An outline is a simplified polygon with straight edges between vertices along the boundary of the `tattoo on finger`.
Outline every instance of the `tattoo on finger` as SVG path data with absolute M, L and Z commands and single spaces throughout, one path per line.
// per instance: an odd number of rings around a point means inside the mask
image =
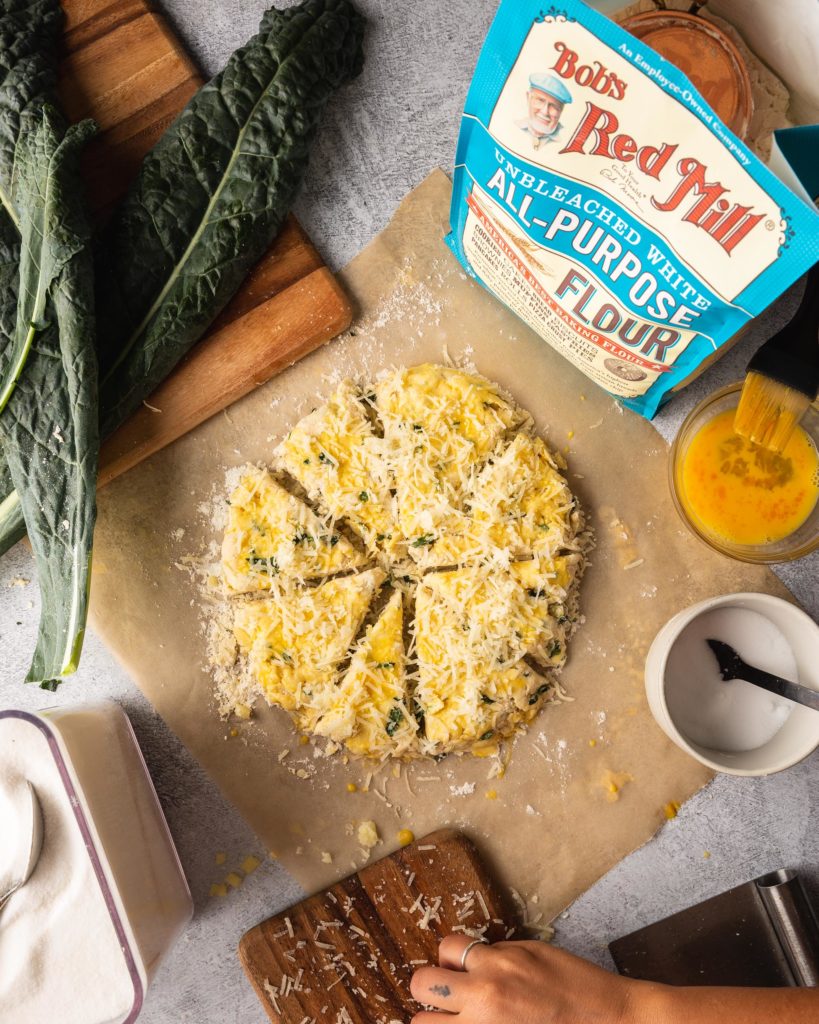
M 436 985 L 431 986 L 430 991 L 435 994 L 439 995 L 443 997 L 447 997 L 451 995 L 451 990 L 449 986 L 444 984 L 440 985 L 436 984 Z

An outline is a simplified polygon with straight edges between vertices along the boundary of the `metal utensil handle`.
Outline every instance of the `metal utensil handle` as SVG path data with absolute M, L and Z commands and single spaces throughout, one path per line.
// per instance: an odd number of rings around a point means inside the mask
M 819 692 L 803 685 L 786 680 L 749 665 L 743 662 L 741 678 L 770 692 L 815 710 L 819 711 Z

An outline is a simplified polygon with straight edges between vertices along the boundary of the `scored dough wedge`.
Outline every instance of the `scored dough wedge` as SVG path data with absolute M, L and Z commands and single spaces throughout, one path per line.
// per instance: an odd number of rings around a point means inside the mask
M 233 631 L 241 653 L 246 656 L 249 669 L 262 688 L 268 701 L 298 714 L 299 721 L 308 726 L 314 721 L 327 698 L 326 689 L 334 685 L 338 667 L 345 658 L 366 615 L 375 593 L 386 577 L 381 569 L 370 569 L 356 575 L 335 578 L 309 589 L 282 589 L 269 598 L 238 603 L 234 611 Z
M 565 468 L 550 452 L 541 438 L 521 431 L 506 448 L 492 454 L 476 478 L 467 502 L 474 519 L 474 531 L 484 550 L 490 545 L 510 552 L 513 557 L 522 558 L 540 554 L 554 555 L 577 530 L 576 502 L 560 470 Z
M 502 436 L 522 422 L 525 416 L 501 395 L 497 387 L 480 377 L 447 367 L 425 364 L 391 374 L 376 384 L 376 409 L 383 426 L 387 457 L 391 465 L 397 499 L 400 530 L 406 541 L 409 555 L 422 567 L 441 566 L 462 562 L 480 551 L 472 534 L 471 521 L 463 512 L 464 496 L 471 491 L 472 478 Z
M 350 665 L 341 683 L 332 693 L 330 706 L 317 721 L 313 732 L 345 745 L 352 753 L 374 757 L 399 756 L 414 744 L 417 726 L 406 692 L 402 597 L 400 591 L 394 591 L 378 619 L 367 631 L 354 654 Z
M 279 574 L 308 580 L 363 566 L 367 560 L 336 528 L 332 521 L 324 522 L 306 505 L 279 485 L 267 470 L 251 466 L 244 471 L 229 500 L 228 522 L 222 546 L 223 577 L 229 592 L 240 593 L 270 589 Z
M 299 421 L 274 453 L 278 464 L 303 486 L 312 500 L 318 503 L 336 518 L 342 518 L 362 537 L 371 553 L 389 546 L 390 541 L 397 541 L 388 468 L 383 456 L 383 439 L 377 436 L 365 410 L 361 393 L 351 381 L 344 381 L 326 403 Z
M 544 595 L 554 572 L 542 566 L 532 571 L 530 563 L 513 563 L 505 573 L 490 565 L 473 566 L 425 576 L 416 590 L 415 628 L 418 675 L 415 698 L 424 716 L 427 742 L 448 749 L 505 734 L 552 689 L 551 682 L 525 661 L 526 656 L 552 650 L 558 624 L 538 592 L 529 593 L 528 584 L 542 585 Z

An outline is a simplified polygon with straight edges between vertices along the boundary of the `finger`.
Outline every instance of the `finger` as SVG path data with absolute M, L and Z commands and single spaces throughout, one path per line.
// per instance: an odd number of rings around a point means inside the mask
M 457 1012 L 464 1008 L 465 990 L 470 982 L 463 974 L 438 967 L 422 967 L 413 974 L 410 987 L 413 998 L 422 1004 L 451 1012 Z
M 487 956 L 492 956 L 491 947 L 485 944 L 474 945 L 466 955 L 466 964 L 463 963 L 464 954 L 468 947 L 475 941 L 473 937 L 457 934 L 451 934 L 443 939 L 439 947 L 439 963 L 441 967 L 460 972 L 464 971 L 471 972 L 477 969 Z

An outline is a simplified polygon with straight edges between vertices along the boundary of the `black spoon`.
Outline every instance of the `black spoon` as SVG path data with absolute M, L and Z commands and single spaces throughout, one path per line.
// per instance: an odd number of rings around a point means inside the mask
M 714 639 L 705 640 L 717 659 L 720 673 L 723 680 L 741 679 L 753 684 L 769 692 L 815 710 L 819 711 L 819 692 L 800 684 L 779 677 L 747 664 L 731 646 L 724 642 Z

